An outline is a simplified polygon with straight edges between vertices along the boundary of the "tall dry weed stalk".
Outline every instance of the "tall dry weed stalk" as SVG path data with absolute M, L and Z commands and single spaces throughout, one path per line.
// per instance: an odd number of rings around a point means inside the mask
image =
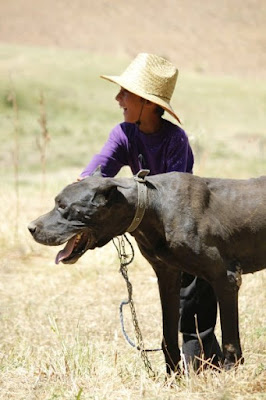
M 39 150 L 40 154 L 41 167 L 42 171 L 42 180 L 41 193 L 43 196 L 46 186 L 46 175 L 47 153 L 47 147 L 50 140 L 50 135 L 47 126 L 47 117 L 45 105 L 45 99 L 43 93 L 41 93 L 40 96 L 39 100 L 40 110 L 40 117 L 38 120 L 39 123 L 41 128 L 41 133 L 40 137 L 37 138 L 37 146 Z
M 15 223 L 14 227 L 15 233 L 15 239 L 18 240 L 18 232 L 19 210 L 19 172 L 19 158 L 20 154 L 19 141 L 19 124 L 18 109 L 17 98 L 16 93 L 14 89 L 11 84 L 11 88 L 9 92 L 7 100 L 12 104 L 13 112 L 13 146 L 12 157 L 14 172 L 14 176 L 15 202 L 15 217 L 14 219 Z

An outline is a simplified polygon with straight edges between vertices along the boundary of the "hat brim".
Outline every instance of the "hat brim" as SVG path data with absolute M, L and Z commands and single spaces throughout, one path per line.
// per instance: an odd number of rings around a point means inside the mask
M 153 95 L 145 92 L 140 89 L 130 82 L 129 83 L 126 79 L 125 81 L 122 76 L 111 76 L 101 75 L 100 77 L 111 82 L 115 83 L 129 91 L 135 94 L 160 106 L 171 115 L 182 125 L 181 121 L 170 105 L 168 100 L 162 97 Z

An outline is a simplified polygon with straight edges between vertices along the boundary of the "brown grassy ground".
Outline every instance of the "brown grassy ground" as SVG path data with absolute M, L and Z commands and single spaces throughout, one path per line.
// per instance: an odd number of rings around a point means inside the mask
M 29 221 L 52 206 L 54 196 L 58 190 L 76 176 L 91 154 L 99 148 L 113 123 L 117 120 L 119 111 L 109 112 L 113 89 L 97 84 L 96 75 L 109 65 L 97 65 L 86 76 L 90 52 L 111 54 L 113 71 L 117 54 L 123 62 L 141 50 L 150 51 L 170 57 L 184 71 L 192 70 L 198 74 L 181 77 L 178 105 L 188 122 L 193 146 L 197 154 L 196 173 L 221 176 L 248 177 L 265 173 L 265 79 L 265 47 L 265 0 L 205 0 L 158 1 L 90 0 L 9 0 L 0 2 L 0 41 L 4 43 L 86 49 L 88 54 L 69 52 L 56 58 L 57 52 L 30 51 L 25 48 L 1 49 L 1 70 L 7 80 L 11 71 L 19 98 L 21 132 L 20 155 L 19 200 L 14 191 L 13 157 L 13 116 L 6 106 L 1 123 L 0 138 L 4 150 L 1 155 L 0 230 L 0 319 L 0 398 L 14 400 L 104 400 L 137 399 L 184 400 L 263 400 L 266 392 L 265 345 L 265 272 L 244 277 L 240 295 L 240 327 L 245 363 L 237 372 L 206 373 L 179 381 L 177 386 L 172 380 L 165 382 L 163 355 L 159 353 L 149 356 L 158 376 L 155 382 L 148 380 L 138 355 L 124 341 L 119 327 L 118 304 L 126 295 L 125 285 L 118 271 L 118 261 L 112 245 L 88 253 L 74 266 L 54 266 L 54 259 L 57 249 L 44 247 L 34 243 L 26 228 Z M 161 339 L 161 317 L 157 286 L 152 270 L 137 252 L 135 263 L 130 269 L 138 315 L 145 341 L 148 346 L 158 346 Z M 47 183 L 46 191 L 40 190 L 42 175 L 35 170 L 38 157 L 36 146 L 37 107 L 31 106 L 41 87 L 46 95 L 52 140 L 49 149 Z M 209 77 L 213 74 L 251 75 L 244 85 L 226 78 L 224 84 Z M 127 329 L 133 338 L 130 316 L 126 314 Z M 254 77 L 258 78 L 255 92 L 250 91 Z M 69 158 L 72 150 L 77 153 L 75 162 Z M 106 105 L 101 105 L 104 92 Z M 219 323 L 216 332 L 220 336 Z
M 73 1 L 63 0 L 10 0 L 0 2 L 0 42 L 40 46 L 55 46 L 69 48 L 82 48 L 89 51 L 115 55 L 122 53 L 132 56 L 141 51 L 147 51 L 167 56 L 179 66 L 181 71 L 190 70 L 223 74 L 240 74 L 254 76 L 266 75 L 266 2 L 262 0 L 181 0 L 177 1 L 141 0 L 77 0 Z
M 50 400 L 54 399 L 73 400 L 77 399 L 86 400 L 122 400 L 126 399 L 199 400 L 205 399 L 216 400 L 263 400 L 266 392 L 265 349 L 265 296 L 266 276 L 264 272 L 244 277 L 240 293 L 240 325 L 245 364 L 237 371 L 213 373 L 208 372 L 175 382 L 173 378 L 165 383 L 163 355 L 159 352 L 148 356 L 157 375 L 155 382 L 148 378 L 139 356 L 125 341 L 120 330 L 118 304 L 127 296 L 125 284 L 118 271 L 118 261 L 112 244 L 88 253 L 74 266 L 55 266 L 53 261 L 58 249 L 43 247 L 33 242 L 26 230 L 27 223 L 31 218 L 46 209 L 51 197 L 49 190 L 44 195 L 27 189 L 20 200 L 21 209 L 19 231 L 14 235 L 14 194 L 11 190 L 8 195 L 1 194 L 1 204 L 5 209 L 5 214 L 1 214 L 1 237 L 0 264 L 1 272 L 0 295 L 1 328 L 0 335 L 0 398 L 4 400 Z M 129 275 L 133 285 L 138 318 L 146 346 L 158 347 L 161 340 L 161 316 L 157 283 L 152 270 L 137 252 L 135 260 L 129 270 Z M 134 339 L 130 315 L 126 309 L 125 320 L 128 333 Z M 219 322 L 216 334 L 220 337 Z

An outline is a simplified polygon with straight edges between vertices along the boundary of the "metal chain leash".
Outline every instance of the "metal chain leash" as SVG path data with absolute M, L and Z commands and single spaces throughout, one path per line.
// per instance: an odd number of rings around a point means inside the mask
M 132 296 L 133 289 L 128 277 L 128 271 L 127 266 L 133 261 L 134 257 L 134 250 L 132 245 L 126 235 L 124 235 L 120 238 L 115 238 L 119 241 L 117 246 L 114 240 L 112 240 L 117 250 L 120 263 L 120 271 L 123 277 L 126 282 L 128 293 L 128 299 L 121 302 L 120 307 L 120 317 L 123 334 L 130 345 L 138 349 L 140 353 L 142 359 L 147 373 L 150 378 L 155 378 L 156 374 L 153 369 L 147 355 L 147 352 L 152 351 L 158 351 L 162 349 L 146 350 L 145 351 L 143 338 L 140 330 L 136 314 L 134 303 Z M 129 304 L 131 312 L 134 329 L 137 342 L 137 346 L 132 342 L 128 336 L 125 331 L 123 317 L 123 306 Z M 131 254 L 129 255 L 126 254 L 126 245 L 125 240 L 129 245 L 131 250 Z

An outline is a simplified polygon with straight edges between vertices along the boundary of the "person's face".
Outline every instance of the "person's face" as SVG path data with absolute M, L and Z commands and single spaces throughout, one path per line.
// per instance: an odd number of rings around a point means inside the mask
M 118 101 L 119 105 L 123 110 L 124 120 L 125 122 L 134 123 L 138 121 L 143 103 L 144 100 L 140 97 L 132 93 L 121 87 L 121 88 L 119 92 L 115 98 Z

